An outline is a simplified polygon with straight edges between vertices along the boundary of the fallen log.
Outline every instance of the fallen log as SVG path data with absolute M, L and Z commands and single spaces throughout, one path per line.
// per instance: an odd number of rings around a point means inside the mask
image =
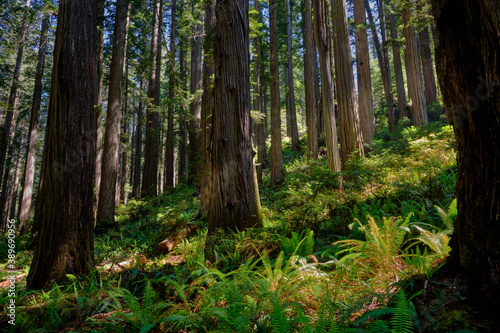
M 164 240 L 160 243 L 159 243 L 157 247 L 157 251 L 166 254 L 170 252 L 184 239 L 190 236 L 198 227 L 194 225 L 185 225 L 185 226 L 177 228 Z

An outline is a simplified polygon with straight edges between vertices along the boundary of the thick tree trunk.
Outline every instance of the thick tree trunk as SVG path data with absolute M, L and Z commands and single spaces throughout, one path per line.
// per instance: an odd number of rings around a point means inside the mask
M 498 194 L 500 190 L 500 65 L 498 58 L 500 47 L 498 37 L 500 33 L 500 8 L 496 1 L 476 0 L 432 0 L 433 11 L 439 36 L 439 43 L 436 43 L 436 64 L 439 82 L 445 104 L 452 119 L 458 147 L 458 168 L 456 194 L 457 198 L 458 214 L 451 242 L 452 250 L 450 260 L 466 278 L 471 298 L 492 313 L 500 301 L 500 198 Z
M 283 176 L 282 151 L 281 122 L 280 100 L 279 81 L 279 65 L 278 42 L 278 32 L 277 5 L 276 0 L 270 0 L 269 4 L 270 40 L 270 83 L 271 119 L 271 182 L 273 186 L 275 186 L 282 182 Z
M 403 21 L 405 25 L 404 33 L 406 44 L 407 77 L 409 89 L 409 93 L 412 101 L 413 115 L 413 124 L 418 127 L 419 126 L 427 123 L 427 112 L 421 70 L 420 62 L 418 52 L 417 35 L 414 27 L 410 25 L 410 8 L 406 8 L 402 10 Z
M 108 103 L 103 151 L 101 188 L 100 186 L 97 216 L 97 228 L 107 228 L 109 224 L 114 224 L 115 198 L 118 193 L 117 188 L 119 164 L 120 132 L 122 113 L 122 100 L 124 76 L 124 72 L 126 61 L 127 39 L 127 32 L 129 24 L 129 15 L 130 3 L 126 0 L 119 0 L 116 5 L 115 23 L 114 32 L 113 51 L 110 69 L 110 73 L 108 93 Z
M 201 121 L 201 144 L 202 152 L 200 162 L 201 167 L 200 174 L 200 201 L 199 216 L 203 217 L 208 213 L 211 194 L 211 118 L 213 112 L 214 102 L 213 97 L 212 77 L 215 71 L 213 52 L 213 35 L 215 23 L 215 4 L 216 0 L 205 1 L 205 31 L 207 36 L 204 45 L 204 60 L 202 78 L 203 92 L 202 96 Z
M 374 139 L 375 123 L 371 81 L 369 52 L 368 39 L 366 27 L 364 0 L 354 0 L 354 17 L 356 28 L 355 36 L 356 40 L 356 56 L 358 91 L 358 104 L 360 123 L 364 141 L 367 145 Z
M 329 31 L 327 28 L 328 16 L 328 5 L 326 0 L 314 0 L 314 30 L 316 42 L 319 51 L 319 55 L 321 75 L 322 100 L 325 130 L 326 134 L 326 140 L 328 163 L 329 170 L 333 172 L 337 172 L 341 171 L 341 164 L 339 151 L 335 117 L 335 107 L 333 99 L 334 93 L 334 85 L 332 75 L 332 58 L 330 42 L 331 39 Z
M 175 88 L 177 84 L 175 76 L 175 69 L 174 62 L 176 50 L 175 49 L 176 33 L 171 34 L 169 56 L 169 89 L 168 93 L 169 101 L 167 113 L 167 128 L 165 152 L 165 160 L 163 186 L 163 191 L 165 192 L 174 188 L 174 165 L 175 161 L 174 150 L 174 102 Z M 171 19 L 171 31 L 176 31 L 176 1 L 172 0 Z
M 285 64 L 285 79 L 287 88 L 286 92 L 287 108 L 287 119 L 289 119 L 289 123 L 287 125 L 287 135 L 291 138 L 292 142 L 291 147 L 292 150 L 297 150 L 298 146 L 299 136 L 298 132 L 296 111 L 293 72 L 292 49 L 292 33 L 291 28 L 290 5 L 290 0 L 286 0 L 287 40 L 287 60 Z
M 315 86 L 315 75 L 317 64 L 315 64 L 314 57 L 316 50 L 312 19 L 312 0 L 305 0 L 305 8 L 304 19 L 305 23 L 304 27 L 305 43 L 304 65 L 305 91 L 306 113 L 306 119 L 308 152 L 307 155 L 309 159 L 317 160 L 318 156 L 318 129 L 317 124 L 318 120 L 317 113 L 317 104 Z
M 396 83 L 397 95 L 399 114 L 399 118 L 402 119 L 407 116 L 406 111 L 406 107 L 407 103 L 405 87 L 400 50 L 400 43 L 397 30 L 396 17 L 393 13 L 388 13 L 390 29 L 391 38 L 391 42 L 393 54 L 394 70 Z
M 418 37 L 421 55 L 422 65 L 422 71 L 424 83 L 425 97 L 427 105 L 433 102 L 437 102 L 437 91 L 435 78 L 434 73 L 433 64 L 434 62 L 432 56 L 430 45 L 430 36 L 428 27 L 424 27 L 420 32 Z
M 23 182 L 20 196 L 19 213 L 18 211 L 19 219 L 18 229 L 21 233 L 25 233 L 26 224 L 30 217 L 31 203 L 32 199 L 35 169 L 36 151 L 40 113 L 42 91 L 43 85 L 43 77 L 45 66 L 45 60 L 47 41 L 47 35 L 50 22 L 50 15 L 46 13 L 42 21 L 42 26 L 35 80 L 35 86 L 33 95 L 33 99 L 26 152 L 25 166 L 22 178 Z
M 148 103 L 146 119 L 146 135 L 144 151 L 144 163 L 142 185 L 142 196 L 145 197 L 157 196 L 158 179 L 157 181 L 158 171 L 160 140 L 159 110 L 154 106 L 158 106 L 160 94 L 160 70 L 161 60 L 158 56 L 161 52 L 161 34 L 162 0 L 155 0 L 153 16 L 154 18 L 153 31 L 151 41 L 151 56 L 153 60 L 151 64 L 149 75 L 148 98 Z
M 6 112 L 5 120 L 0 132 L 0 176 L 4 169 L 7 150 L 9 143 L 9 137 L 13 118 L 17 102 L 17 97 L 19 86 L 19 79 L 22 61 L 25 42 L 28 29 L 28 17 L 31 0 L 26 0 L 25 9 L 23 14 L 21 31 L 20 42 L 17 51 L 16 61 L 13 76 Z
M 214 48 L 214 61 L 217 65 L 215 71 L 214 94 L 214 108 L 212 118 L 212 191 L 208 221 L 208 231 L 211 235 L 218 229 L 225 229 L 242 230 L 249 227 L 257 227 L 262 225 L 262 216 L 255 167 L 253 161 L 250 133 L 250 90 L 248 0 L 218 0 L 216 6 L 216 18 Z
M 140 183 L 142 151 L 142 124 L 144 109 L 144 104 L 142 94 L 145 88 L 145 81 L 144 76 L 141 75 L 140 84 L 140 90 L 139 105 L 137 117 L 136 131 L 135 154 L 134 179 L 133 184 L 132 197 L 136 198 L 140 197 Z
M 38 228 L 37 244 L 27 279 L 27 287 L 32 288 L 46 287 L 55 282 L 67 279 L 65 274 L 89 274 L 94 268 L 93 250 L 94 246 L 94 228 L 93 197 L 95 165 L 95 128 L 96 124 L 94 106 L 96 21 L 97 11 L 96 0 L 85 1 L 63 1 L 59 3 L 58 21 L 54 51 L 54 64 L 52 76 L 50 97 L 39 193 L 35 218 Z

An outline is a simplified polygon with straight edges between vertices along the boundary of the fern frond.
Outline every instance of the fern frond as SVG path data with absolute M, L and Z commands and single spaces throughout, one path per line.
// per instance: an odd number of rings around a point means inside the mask
M 396 306 L 394 309 L 394 314 L 390 321 L 391 325 L 391 333 L 412 333 L 414 328 L 412 316 L 409 309 L 407 296 L 403 289 L 396 295 L 397 301 Z

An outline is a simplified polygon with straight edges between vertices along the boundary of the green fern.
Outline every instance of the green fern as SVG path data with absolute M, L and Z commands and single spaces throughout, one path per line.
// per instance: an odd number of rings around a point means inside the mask
M 414 328 L 413 319 L 409 307 L 409 302 L 405 293 L 404 290 L 400 290 L 396 297 L 397 301 L 396 306 L 394 310 L 393 316 L 390 321 L 391 325 L 391 333 L 412 333 Z

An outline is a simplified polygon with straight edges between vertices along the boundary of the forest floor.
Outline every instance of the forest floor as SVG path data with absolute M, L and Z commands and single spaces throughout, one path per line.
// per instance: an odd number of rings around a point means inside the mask
M 5 234 L 0 241 L 0 308 L 0 331 L 11 332 L 328 332 L 498 332 L 500 326 L 470 304 L 463 281 L 447 269 L 446 260 L 450 251 L 449 242 L 456 213 L 454 194 L 456 170 L 456 148 L 452 128 L 439 121 L 419 128 L 400 128 L 393 132 L 382 130 L 367 150 L 366 158 L 352 160 L 342 175 L 345 190 L 339 190 L 339 174 L 329 173 L 324 157 L 315 162 L 306 160 L 303 151 L 292 152 L 286 140 L 283 153 L 286 178 L 279 188 L 270 187 L 269 175 L 265 175 L 260 191 L 264 223 L 263 228 L 236 232 L 224 231 L 208 238 L 205 219 L 196 219 L 199 205 L 196 188 L 181 184 L 173 192 L 146 200 L 131 200 L 117 209 L 118 228 L 101 233 L 95 237 L 95 259 L 99 266 L 87 277 L 68 276 L 68 281 L 43 291 L 26 290 L 25 281 L 31 259 L 32 234 L 18 236 L 16 263 L 22 270 L 17 281 L 17 320 L 15 326 L 8 325 L 5 305 L 9 298 L 6 280 L 7 244 Z M 188 227 L 194 231 L 167 254 L 159 252 L 157 246 L 166 238 Z M 306 149 L 304 138 L 300 148 Z

